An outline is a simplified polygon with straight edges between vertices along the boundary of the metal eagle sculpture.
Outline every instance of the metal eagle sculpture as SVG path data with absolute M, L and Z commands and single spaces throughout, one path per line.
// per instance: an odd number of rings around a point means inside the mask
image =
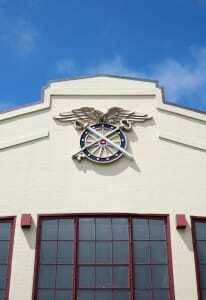
M 73 124 L 75 128 L 81 130 L 92 124 L 101 123 L 106 123 L 120 126 L 124 129 L 127 130 L 131 129 L 134 123 L 143 122 L 152 118 L 152 117 L 147 114 L 133 112 L 119 107 L 112 107 L 105 113 L 92 107 L 82 107 L 78 109 L 74 109 L 69 112 L 59 113 L 59 115 L 55 116 L 54 119 L 63 122 L 69 122 Z
M 59 113 L 54 119 L 63 122 L 72 123 L 76 129 L 82 131 L 80 138 L 80 149 L 71 157 L 80 161 L 84 158 L 86 158 L 91 161 L 100 164 L 107 164 L 115 161 L 124 155 L 129 159 L 133 159 L 133 155 L 126 150 L 127 146 L 127 138 L 123 131 L 129 131 L 135 123 L 144 122 L 153 118 L 147 114 L 133 112 L 119 107 L 112 107 L 105 113 L 92 107 L 80 107 L 82 108 L 72 110 L 68 112 Z

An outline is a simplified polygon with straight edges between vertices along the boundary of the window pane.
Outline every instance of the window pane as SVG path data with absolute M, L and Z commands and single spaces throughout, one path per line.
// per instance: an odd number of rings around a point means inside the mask
M 149 231 L 148 220 L 146 219 L 133 219 L 133 239 L 136 240 L 149 240 Z
M 135 300 L 153 300 L 152 296 L 152 292 L 150 289 L 149 291 L 145 290 L 138 290 L 140 291 L 136 291 L 135 294 Z
M 9 243 L 6 241 L 0 241 L 0 264 L 7 264 L 8 260 L 8 253 Z
M 105 218 L 97 218 L 96 221 L 96 240 L 112 240 L 112 234 L 111 219 Z
M 94 291 L 79 291 L 78 293 L 77 300 L 94 300 Z
M 79 219 L 79 240 L 94 240 L 95 238 L 95 219 L 87 219 L 81 218 L 83 219 Z
M 150 236 L 150 240 L 164 240 L 166 239 L 165 228 L 165 222 L 162 220 L 149 220 Z
M 113 242 L 113 263 L 121 264 L 128 263 L 128 242 Z
M 151 243 L 150 241 L 151 253 L 151 263 L 156 264 L 166 264 L 167 262 L 167 257 L 166 253 L 167 251 L 166 246 L 166 242 L 152 241 Z
M 199 263 L 205 264 L 206 262 L 206 241 L 200 241 L 198 242 L 197 243 L 197 248 Z
M 0 265 L 0 289 L 4 289 L 5 287 L 6 280 L 6 276 L 7 266 L 3 265 Z
M 113 300 L 129 300 L 129 292 L 127 291 L 114 291 L 113 294 Z
M 201 292 L 202 300 L 206 300 L 206 290 L 201 290 Z
M 4 290 L 0 290 L 0 300 L 4 300 Z
M 206 288 L 206 265 L 202 265 L 199 267 L 200 273 L 200 284 L 201 288 Z
M 79 287 L 82 288 L 94 288 L 94 280 L 95 276 L 94 267 L 80 267 L 79 270 Z
M 67 241 L 59 241 L 58 244 L 58 258 L 57 260 L 58 264 L 72 264 L 73 256 L 73 242 Z
M 59 300 L 72 300 L 72 295 L 71 291 L 56 291 L 56 298 L 54 299 Z
M 95 253 L 95 246 L 94 242 L 79 242 L 79 255 L 78 260 L 80 264 L 85 264 L 94 263 Z
M 197 222 L 195 223 L 196 239 L 199 240 L 206 240 L 206 223 L 201 222 Z
M 168 290 L 154 290 L 153 293 L 153 299 L 156 300 L 169 300 L 169 295 Z
M 151 271 L 149 266 L 145 266 L 137 265 L 139 266 L 135 266 L 135 287 L 141 289 L 150 289 L 152 287 L 151 280 Z
M 39 290 L 38 293 L 38 300 L 54 300 L 54 291 L 52 290 Z
M 7 222 L 0 222 L 0 240 L 9 240 L 10 238 L 11 223 Z
M 133 243 L 134 247 L 134 263 L 137 264 L 149 264 L 150 262 L 150 255 L 149 242 L 139 241 Z
M 56 241 L 48 242 L 43 242 L 42 240 L 40 250 L 40 263 L 43 264 L 54 264 L 56 263 L 57 247 L 57 243 Z
M 58 265 L 57 268 L 56 288 L 63 288 L 61 289 L 71 288 L 72 286 L 72 266 L 68 265 Z
M 128 240 L 128 219 L 124 218 L 113 218 L 112 221 L 113 239 L 114 240 Z
M 96 263 L 108 263 L 108 264 L 112 262 L 112 242 L 97 242 L 96 245 Z
M 58 239 L 61 240 L 73 240 L 74 236 L 73 238 L 74 232 L 74 221 L 71 219 L 63 219 L 59 221 L 59 234 Z
M 128 277 L 129 279 L 128 272 L 128 267 L 120 266 L 116 267 L 113 268 L 114 286 L 116 288 L 127 288 L 129 286 L 129 282 Z
M 110 267 L 96 267 L 96 287 L 99 288 L 111 288 L 112 286 L 112 268 Z
M 42 223 L 42 240 L 57 240 L 58 230 L 58 221 L 56 220 L 44 220 Z
M 168 288 L 168 273 L 167 266 L 152 266 L 152 278 L 153 288 Z
M 110 291 L 96 291 L 96 295 L 95 300 L 113 300 L 112 297 L 112 292 Z
M 40 267 L 39 274 L 39 278 L 38 287 L 41 288 L 54 288 L 55 286 L 55 282 L 56 266 L 41 265 Z

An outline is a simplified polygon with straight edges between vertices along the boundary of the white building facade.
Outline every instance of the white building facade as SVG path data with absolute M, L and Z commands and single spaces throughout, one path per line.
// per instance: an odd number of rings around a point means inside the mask
M 0 114 L 0 168 L 1 190 L 0 213 L 0 300 L 11 299 L 34 300 L 206 300 L 206 114 L 165 103 L 163 92 L 157 82 L 113 76 L 97 76 L 50 82 L 42 91 L 42 100 L 38 103 Z M 105 112 L 112 107 L 119 107 L 129 111 L 153 117 L 133 125 L 130 131 L 122 130 L 127 140 L 127 145 L 120 146 L 121 157 L 114 162 L 103 164 L 95 163 L 86 157 L 79 161 L 71 157 L 79 150 L 82 131 L 75 129 L 71 122 L 61 122 L 53 117 L 84 107 L 92 107 L 99 111 Z

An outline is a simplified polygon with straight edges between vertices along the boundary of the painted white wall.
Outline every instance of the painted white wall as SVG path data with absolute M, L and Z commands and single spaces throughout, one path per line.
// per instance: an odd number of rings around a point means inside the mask
M 57 82 L 52 83 L 45 89 L 43 103 L 10 112 L 1 115 L 0 132 L 0 172 L 1 192 L 0 211 L 1 216 L 17 215 L 10 292 L 10 300 L 20 299 L 25 300 L 31 299 L 33 279 L 37 214 L 58 213 L 93 212 L 123 212 L 144 214 L 159 213 L 170 214 L 175 294 L 177 300 L 197 300 L 197 292 L 195 270 L 191 238 L 190 215 L 206 216 L 205 209 L 206 186 L 205 182 L 206 174 L 206 119 L 204 114 L 188 111 L 184 109 L 171 107 L 171 112 L 167 105 L 162 103 L 162 95 L 161 90 L 155 82 L 150 82 L 103 76 Z M 119 106 L 134 111 L 147 113 L 153 116 L 153 120 L 135 126 L 132 132 L 126 133 L 129 142 L 128 149 L 135 157 L 135 162 L 123 158 L 112 164 L 104 166 L 94 164 L 86 160 L 79 163 L 70 159 L 79 147 L 79 133 L 71 125 L 58 123 L 52 117 L 60 112 L 64 112 L 82 106 L 91 106 L 104 111 L 113 106 Z M 26 231 L 20 228 L 20 217 L 22 213 L 32 213 L 34 222 L 32 229 Z M 175 216 L 178 212 L 187 214 L 188 228 L 184 231 L 176 231 Z

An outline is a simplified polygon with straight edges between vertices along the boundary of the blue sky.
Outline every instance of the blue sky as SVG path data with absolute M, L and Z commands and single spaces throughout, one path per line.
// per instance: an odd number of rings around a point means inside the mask
M 100 73 L 140 77 L 159 80 L 161 85 L 165 87 L 167 101 L 175 103 L 200 110 L 206 111 L 206 0 L 100 0 L 10 0 L 0 0 L 0 111 L 5 110 L 40 99 L 41 89 L 49 80 Z

